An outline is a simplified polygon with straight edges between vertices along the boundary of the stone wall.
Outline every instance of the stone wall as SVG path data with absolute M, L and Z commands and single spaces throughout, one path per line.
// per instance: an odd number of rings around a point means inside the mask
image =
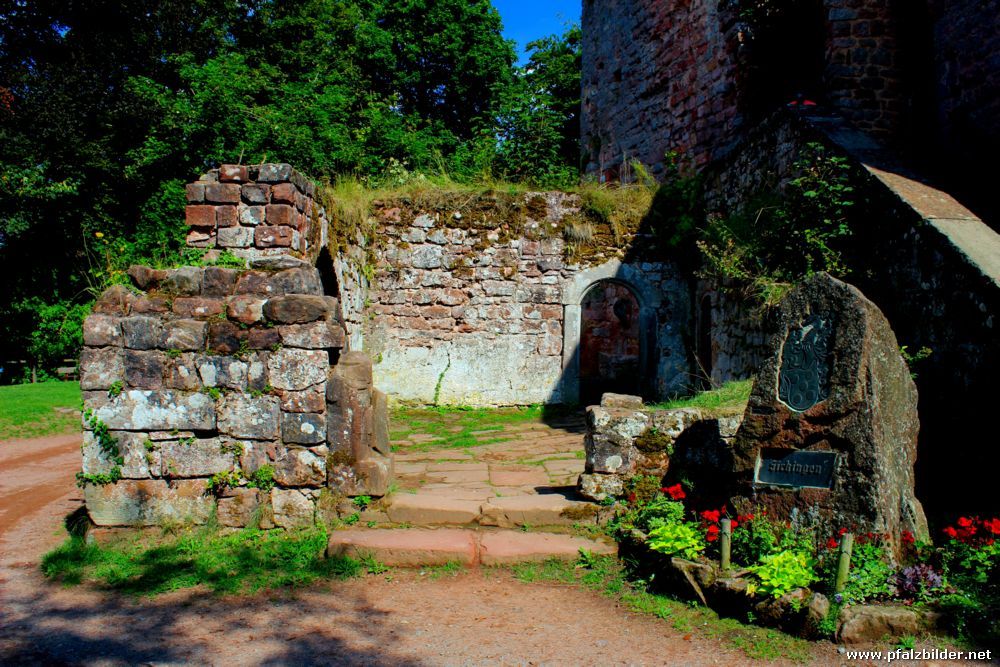
M 690 324 L 689 287 L 674 266 L 611 249 L 583 260 L 571 258 L 572 249 L 564 238 L 567 224 L 579 224 L 580 204 L 578 197 L 559 193 L 533 193 L 508 201 L 462 197 L 448 205 L 382 201 L 376 212 L 384 244 L 379 253 L 377 274 L 371 294 L 372 314 L 366 334 L 366 347 L 375 360 L 376 383 L 394 398 L 428 404 L 504 405 L 575 402 L 578 398 L 581 303 L 588 290 L 601 281 L 614 281 L 627 287 L 639 300 L 643 347 L 640 361 L 650 397 L 662 397 L 682 390 L 691 382 L 687 340 Z
M 287 165 L 267 164 L 251 167 L 226 165 L 188 186 L 189 245 L 210 248 L 204 260 L 211 263 L 223 248 L 245 259 L 247 269 L 195 266 L 164 270 L 138 266 L 129 269 L 133 287 L 113 286 L 102 295 L 85 323 L 80 368 L 85 410 L 82 483 L 90 519 L 100 526 L 134 526 L 206 521 L 214 512 L 223 526 L 287 527 L 312 524 L 318 512 L 334 511 L 337 497 L 385 494 L 392 476 L 386 395 L 374 389 L 370 357 L 359 350 L 351 351 L 351 338 L 359 342 L 367 287 L 351 248 L 333 255 L 325 248 L 328 220 L 313 198 L 315 187 Z
M 699 167 L 722 152 L 741 121 L 736 98 L 736 13 L 721 3 L 702 0 L 681 3 L 652 0 L 584 0 L 583 13 L 582 138 L 587 172 L 598 173 L 610 180 L 617 180 L 624 160 L 635 158 L 659 172 L 667 150 L 675 150 L 689 157 Z
M 901 141 L 928 140 L 928 130 L 937 129 L 945 141 L 961 146 L 963 154 L 985 155 L 983 145 L 996 148 L 999 135 L 997 124 L 1000 40 L 996 28 L 997 0 L 923 3 L 892 0 L 819 0 L 813 3 L 786 3 L 795 15 L 766 29 L 743 22 L 736 2 L 634 0 L 585 0 L 583 8 L 582 134 L 588 172 L 617 180 L 623 160 L 636 159 L 658 170 L 667 151 L 680 151 L 698 168 L 725 154 L 762 111 L 766 113 L 792 99 L 794 92 L 772 100 L 774 84 L 799 68 L 799 61 L 819 59 L 815 82 L 805 84 L 803 91 L 865 132 Z M 816 23 L 815 45 L 802 36 Z

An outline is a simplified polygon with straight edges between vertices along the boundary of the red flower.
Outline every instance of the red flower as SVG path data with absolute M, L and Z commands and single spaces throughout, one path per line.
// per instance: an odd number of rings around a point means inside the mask
M 706 535 L 706 540 L 710 542 L 716 541 L 719 537 L 719 527 L 716 525 L 712 525 L 707 528 Z
M 843 527 L 838 531 L 837 535 L 840 536 L 844 536 L 848 531 L 847 527 Z
M 755 518 L 753 514 L 748 514 L 744 515 L 738 515 L 737 519 L 739 523 L 746 523 L 751 521 Z
M 949 526 L 945 528 L 944 527 L 943 531 L 945 535 L 952 539 L 956 539 L 958 534 L 957 530 L 953 526 Z
M 960 517 L 957 522 L 957 525 L 962 528 L 968 528 L 972 527 L 973 523 L 971 519 L 966 517 Z
M 666 488 L 660 489 L 669 495 L 673 500 L 678 501 L 683 499 L 687 496 L 680 483 Z
M 836 539 L 830 536 L 826 544 L 826 548 L 830 550 L 836 549 L 838 547 L 838 543 Z
M 738 519 L 734 519 L 732 520 L 731 521 L 731 530 L 735 530 L 739 525 L 739 521 Z
M 915 537 L 911 531 L 906 530 L 902 532 L 901 539 L 902 543 L 905 544 L 910 545 L 915 543 Z
M 629 503 L 633 503 L 637 501 L 637 496 L 635 492 L 630 492 L 627 498 L 627 499 Z
M 991 533 L 995 535 L 1000 534 L 1000 518 L 995 518 L 983 521 L 982 523 L 983 527 Z
M 701 513 L 702 518 L 707 521 L 714 523 L 718 523 L 720 519 L 721 514 L 720 510 L 706 510 Z

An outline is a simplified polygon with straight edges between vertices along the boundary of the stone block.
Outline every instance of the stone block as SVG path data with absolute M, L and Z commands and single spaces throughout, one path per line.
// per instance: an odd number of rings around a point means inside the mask
M 248 341 L 249 335 L 247 331 L 242 329 L 236 324 L 228 321 L 212 320 L 208 325 L 207 347 L 209 351 L 219 354 L 229 355 L 239 352 L 244 345 L 244 341 Z
M 124 380 L 124 352 L 119 348 L 88 348 L 82 349 L 80 360 L 80 382 L 82 390 L 107 390 L 113 383 Z
M 265 222 L 265 206 L 241 206 L 238 215 L 240 224 L 249 227 L 257 227 Z M 245 230 L 249 233 L 250 243 L 247 245 L 252 245 L 253 235 L 252 230 Z
M 600 503 L 608 498 L 615 498 L 624 496 L 624 482 L 622 477 L 618 475 L 590 474 L 585 474 L 580 475 L 578 482 L 578 491 L 584 497 Z
M 195 296 L 200 295 L 203 271 L 200 267 L 182 267 L 175 269 L 167 270 L 165 276 L 160 282 L 160 289 L 166 293 L 181 296 Z
M 233 294 L 235 287 L 236 280 L 239 274 L 237 270 L 231 268 L 215 267 L 206 267 L 203 274 L 202 291 L 203 295 L 209 297 L 225 297 Z
M 163 331 L 162 348 L 168 350 L 193 351 L 200 351 L 205 349 L 207 329 L 207 323 L 191 319 L 182 319 L 166 323 Z
M 600 406 L 606 408 L 622 408 L 640 410 L 643 408 L 643 399 L 639 396 L 635 396 L 622 394 L 608 393 L 604 393 L 601 398 Z
M 116 483 L 103 486 L 87 485 L 84 490 L 85 503 L 91 520 L 98 526 L 151 526 L 169 523 L 187 523 L 202 524 L 208 519 L 214 506 L 214 498 L 205 494 L 206 485 L 204 480 L 179 480 L 169 483 L 164 480 L 122 480 Z
M 218 387 L 238 390 L 242 390 L 246 388 L 248 376 L 248 362 L 232 357 L 222 356 L 200 356 L 196 362 L 199 376 L 203 385 L 207 387 Z
M 201 431 L 214 430 L 216 426 L 215 403 L 207 396 L 200 393 L 191 393 L 169 390 L 156 391 L 132 389 L 123 392 L 118 396 L 109 398 L 107 402 L 96 410 L 97 417 L 103 421 L 111 430 L 156 431 L 182 430 Z
M 209 477 L 219 472 L 224 472 L 234 468 L 234 454 L 223 451 L 221 442 L 219 438 L 196 439 L 192 438 L 161 442 L 159 446 L 162 459 L 162 473 L 164 477 L 175 478 Z
M 324 485 L 327 475 L 325 457 L 304 448 L 289 448 L 278 455 L 274 464 L 275 482 L 282 487 L 320 487 Z
M 222 235 L 217 233 L 226 228 L 235 228 L 239 225 L 238 220 L 237 207 L 233 205 L 231 206 L 222 206 L 216 207 L 216 216 L 217 238 L 222 239 Z
M 323 295 L 323 289 L 318 270 L 312 266 L 298 266 L 280 271 L 272 276 L 272 283 L 277 294 L 296 295 Z M 334 313 L 339 309 L 334 308 Z
M 344 348 L 346 335 L 343 328 L 339 322 L 326 320 L 304 324 L 287 325 L 278 327 L 283 345 L 295 348 L 313 349 Z
M 269 183 L 278 183 L 291 180 L 293 171 L 291 165 L 286 163 L 268 163 L 260 165 L 257 178 L 258 182 Z
M 94 305 L 91 313 L 119 316 L 129 315 L 136 296 L 124 285 L 113 285 L 103 292 Z
M 214 248 L 216 243 L 216 231 L 214 227 L 210 229 L 191 229 L 186 236 L 185 240 L 188 247 L 197 248 Z
M 912 609 L 906 607 L 861 605 L 845 607 L 840 616 L 840 626 L 837 633 L 838 641 L 845 644 L 859 644 L 880 642 L 885 640 L 892 641 L 907 636 L 917 636 L 922 632 L 920 616 Z
M 204 201 L 205 191 L 205 183 L 190 183 L 186 185 L 186 201 L 189 203 L 200 203 Z
M 326 319 L 331 313 L 335 313 L 340 309 L 337 300 L 333 297 L 299 294 L 294 294 L 283 296 L 277 296 L 267 301 L 263 308 L 264 315 L 270 320 L 282 324 L 298 324 L 312 322 Z
M 321 383 L 326 380 L 329 363 L 328 355 L 322 351 L 318 351 L 282 348 L 268 357 L 268 372 L 273 387 L 282 390 L 298 391 Z
M 186 224 L 190 227 L 204 229 L 210 229 L 214 228 L 216 223 L 215 214 L 215 207 L 210 205 L 188 205 L 185 210 L 185 214 Z
M 218 500 L 217 519 L 222 526 L 234 528 L 250 527 L 259 506 L 259 493 L 256 489 L 248 488 L 235 488 L 227 491 L 224 496 Z
M 197 391 L 201 389 L 201 384 L 194 355 L 189 353 L 177 355 L 168 354 L 163 362 L 163 387 L 167 389 L 173 389 L 187 391 Z
M 372 395 L 373 419 L 373 438 L 370 446 L 377 452 L 386 457 L 391 457 L 392 453 L 390 441 L 390 430 L 388 408 L 388 397 L 383 391 L 373 390 Z
M 291 183 L 281 183 L 273 186 L 271 193 L 271 202 L 274 204 L 286 204 L 291 205 L 295 203 L 295 197 L 297 193 L 297 188 Z
M 247 271 L 241 272 L 237 280 L 235 292 L 238 295 L 247 295 L 270 296 L 277 294 L 271 280 L 271 274 L 261 271 Z
M 285 247 L 291 247 L 293 244 L 293 238 L 294 230 L 290 227 L 268 225 L 254 228 L 255 238 L 255 245 L 260 248 Z
M 205 198 L 207 202 L 218 204 L 237 204 L 240 200 L 241 187 L 237 184 L 231 183 L 211 183 L 205 185 Z
M 287 489 L 273 488 L 271 492 L 271 504 L 273 512 L 273 521 L 276 526 L 284 528 L 306 527 L 314 524 L 315 506 L 312 496 L 308 492 L 297 489 Z
M 265 221 L 267 225 L 275 227 L 296 227 L 295 211 L 293 207 L 285 204 L 268 204 L 265 210 Z M 279 185 L 272 190 L 272 202 L 276 193 L 281 186 Z
M 113 431 L 109 433 L 116 443 L 122 460 L 120 471 L 123 479 L 146 479 L 160 476 L 160 454 L 156 445 L 145 434 L 120 431 Z M 82 448 L 83 472 L 90 475 L 108 473 L 117 464 L 100 445 L 92 431 L 85 431 L 83 435 Z
M 259 205 L 268 203 L 270 192 L 270 186 L 265 184 L 257 183 L 251 183 L 242 185 L 241 191 L 242 199 L 249 204 L 255 204 Z
M 162 387 L 163 375 L 163 354 L 157 351 L 148 351 L 126 350 L 124 357 L 124 382 L 127 387 L 142 389 L 158 389 Z
M 104 315 L 90 315 L 83 322 L 83 339 L 84 345 L 93 347 L 116 346 L 124 345 L 120 318 Z
M 232 226 L 220 228 L 217 233 L 217 243 L 220 248 L 248 248 L 254 246 L 254 233 L 253 228 Z
M 167 298 L 156 296 L 140 295 L 134 300 L 132 313 L 137 314 L 161 314 L 170 312 L 171 308 L 171 303 Z
M 121 320 L 121 324 L 126 348 L 142 350 L 154 349 L 159 345 L 162 335 L 162 327 L 158 318 L 145 316 L 134 316 Z
M 278 395 L 282 412 L 291 413 L 317 413 L 324 412 L 326 407 L 325 394 L 325 384 L 302 391 L 280 391 Z M 325 434 L 325 422 L 324 429 Z
M 250 295 L 239 295 L 229 299 L 227 303 L 226 310 L 228 318 L 247 325 L 252 325 L 259 322 L 263 319 L 263 307 L 266 300 Z
M 279 435 L 279 421 L 280 415 L 277 397 L 263 396 L 255 398 L 244 394 L 230 393 L 225 395 L 220 403 L 218 429 L 220 433 L 234 438 L 260 440 L 275 440 Z
M 432 269 L 441 268 L 444 254 L 443 249 L 438 246 L 422 246 L 412 250 L 411 261 L 413 268 L 420 269 Z
M 173 309 L 174 313 L 183 318 L 207 318 L 214 317 L 221 314 L 225 311 L 225 303 L 220 299 L 201 297 L 179 297 L 173 300 Z
M 249 180 L 249 170 L 247 166 L 243 165 L 228 165 L 224 164 L 219 167 L 219 181 L 225 183 L 244 183 Z
M 268 328 L 254 327 L 248 331 L 248 339 L 249 347 L 253 350 L 260 350 L 275 349 L 281 345 L 281 338 L 280 334 L 276 328 Z
M 317 445 L 326 442 L 326 415 L 311 413 L 283 413 L 281 417 L 281 434 L 283 442 L 309 445 Z

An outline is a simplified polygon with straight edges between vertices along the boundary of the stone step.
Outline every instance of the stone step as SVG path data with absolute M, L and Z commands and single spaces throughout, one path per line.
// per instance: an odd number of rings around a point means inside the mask
M 356 528 L 332 532 L 328 543 L 327 556 L 370 556 L 390 567 L 418 567 L 459 563 L 465 567 L 506 565 L 523 562 L 537 562 L 550 559 L 573 560 L 577 558 L 581 549 L 603 555 L 617 554 L 617 547 L 611 544 L 574 536 L 559 534 L 504 531 L 482 531 L 452 528 L 368 529 Z
M 494 495 L 499 489 L 495 487 L 467 488 L 442 486 L 438 488 L 431 487 L 414 493 L 395 493 L 387 499 L 386 514 L 391 522 L 413 526 L 476 525 L 510 528 L 526 526 L 560 526 L 595 522 L 599 507 L 592 503 L 570 499 L 561 493 L 504 495 L 498 497 Z

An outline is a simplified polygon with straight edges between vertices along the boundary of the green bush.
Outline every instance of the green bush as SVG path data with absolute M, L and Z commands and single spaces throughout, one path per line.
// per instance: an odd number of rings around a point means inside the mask
M 663 523 L 649 532 L 647 545 L 653 550 L 668 556 L 679 556 L 691 560 L 695 560 L 706 547 L 702 530 L 699 525 L 691 522 L 674 521 Z
M 777 599 L 795 589 L 808 586 L 818 579 L 814 570 L 814 564 L 812 556 L 808 552 L 785 550 L 764 557 L 759 564 L 749 568 L 754 575 L 757 581 L 750 584 L 747 592 L 752 595 L 758 593 Z
M 659 496 L 639 509 L 634 526 L 644 531 L 648 531 L 669 523 L 677 523 L 683 521 L 684 507 L 681 502 L 671 500 L 664 496 Z

